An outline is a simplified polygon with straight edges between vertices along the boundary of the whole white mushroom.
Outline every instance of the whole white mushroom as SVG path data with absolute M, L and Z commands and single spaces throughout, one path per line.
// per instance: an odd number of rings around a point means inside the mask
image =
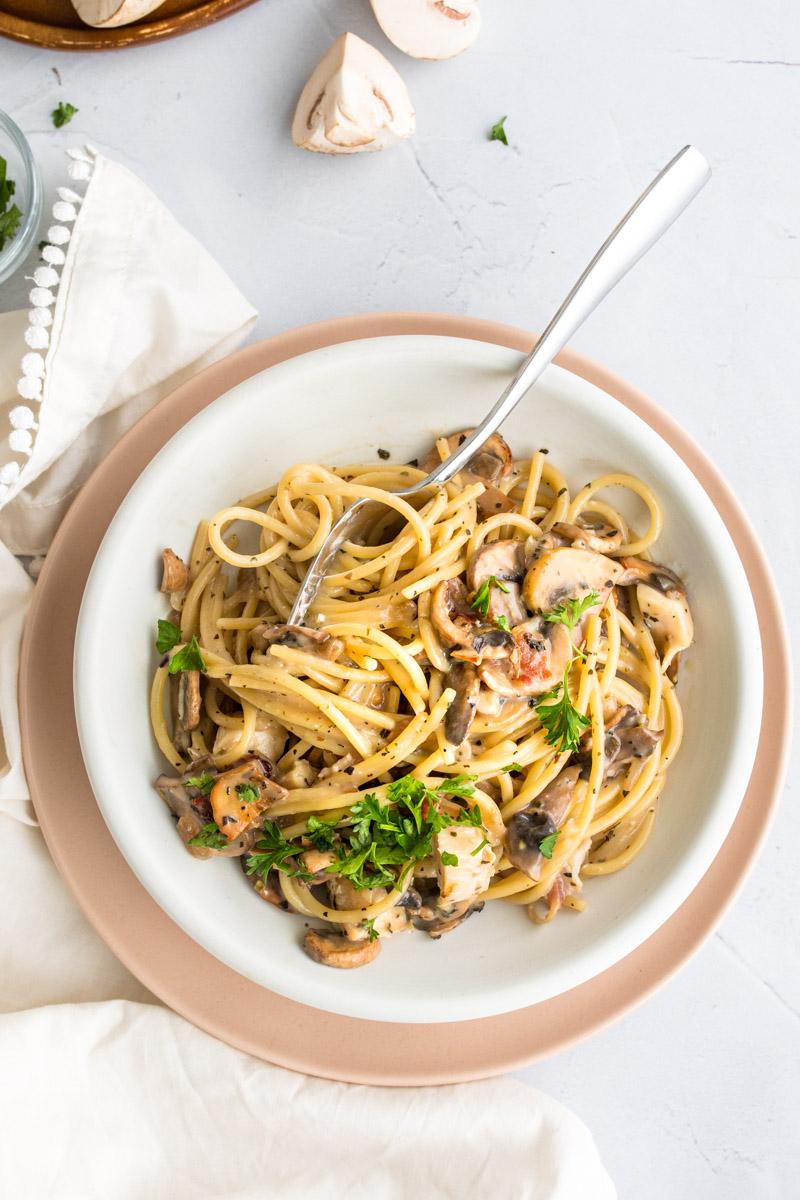
M 415 114 L 407 88 L 395 69 L 380 52 L 352 33 L 346 33 L 339 37 L 314 70 L 300 96 L 292 126 L 292 137 L 297 146 L 312 151 L 334 154 L 346 154 L 380 150 L 415 133 Z
M 439 60 L 453 57 L 463 52 L 473 43 L 479 32 L 481 22 L 479 0 L 371 0 L 374 13 L 386 36 L 402 51 L 416 58 Z

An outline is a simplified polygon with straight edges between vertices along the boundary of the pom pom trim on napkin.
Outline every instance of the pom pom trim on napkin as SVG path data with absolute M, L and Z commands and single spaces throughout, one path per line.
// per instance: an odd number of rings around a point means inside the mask
M 28 325 L 24 337 L 29 350 L 22 356 L 20 377 L 17 384 L 17 393 L 23 403 L 12 408 L 9 414 L 10 432 L 6 442 L 12 453 L 23 458 L 12 458 L 0 465 L 0 506 L 8 496 L 13 485 L 17 483 L 34 448 L 39 425 L 32 405 L 42 401 L 54 307 L 57 303 L 61 277 L 68 256 L 73 224 L 78 218 L 81 205 L 85 196 L 68 187 L 59 187 L 52 211 L 54 223 L 48 228 L 46 242 L 41 253 L 42 262 L 28 279 L 33 285 L 29 295 Z M 71 180 L 88 184 L 92 178 L 97 150 L 88 143 L 85 147 L 66 150 L 69 161 L 67 172 Z

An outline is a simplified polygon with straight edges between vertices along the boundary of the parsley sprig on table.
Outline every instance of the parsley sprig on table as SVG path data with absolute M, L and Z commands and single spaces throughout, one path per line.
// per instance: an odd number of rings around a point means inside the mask
M 505 593 L 509 593 L 509 588 L 501 581 L 497 579 L 495 575 L 490 575 L 480 586 L 476 591 L 471 602 L 470 606 L 482 616 L 487 617 L 490 603 L 490 589 L 495 586 L 501 591 Z
M 489 141 L 498 141 L 507 146 L 509 145 L 505 127 L 505 122 L 509 117 L 503 116 L 500 120 L 495 123 L 491 128 L 489 136 Z
M 542 696 L 536 703 L 536 710 L 545 732 L 545 740 L 560 752 L 573 751 L 577 748 L 582 732 L 591 725 L 589 718 L 580 713 L 571 702 L 568 685 L 569 672 L 574 658 L 566 667 L 562 682 Z
M 61 101 L 51 113 L 51 117 L 53 124 L 56 128 L 60 128 L 69 123 L 79 110 L 77 107 L 70 103 Z
M 15 181 L 7 177 L 7 160 L 0 155 L 0 251 L 7 241 L 14 237 L 19 227 L 22 214 L 16 203 L 8 205 L 16 190 Z

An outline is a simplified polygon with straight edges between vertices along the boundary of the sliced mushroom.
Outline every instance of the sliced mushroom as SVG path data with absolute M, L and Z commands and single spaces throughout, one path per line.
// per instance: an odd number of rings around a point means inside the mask
M 445 687 L 454 689 L 456 694 L 445 715 L 444 722 L 445 739 L 452 745 L 460 746 L 467 738 L 476 710 L 480 688 L 480 681 L 476 667 L 472 663 L 454 662 L 445 678 Z
M 624 573 L 619 563 L 593 551 L 568 547 L 558 547 L 543 554 L 532 564 L 525 577 L 523 592 L 526 604 L 534 612 L 550 612 L 566 599 L 584 600 L 591 593 L 597 593 L 598 599 L 594 609 L 604 604 L 614 586 Z M 586 616 L 576 627 L 577 636 L 581 635 Z
M 213 819 L 208 799 L 199 790 L 186 783 L 187 777 L 173 778 L 162 775 L 155 782 L 155 788 L 177 820 L 177 830 L 189 853 L 200 860 L 212 857 L 234 857 L 246 853 L 252 846 L 258 835 L 258 829 L 247 830 L 223 849 L 202 846 L 194 846 L 189 843 L 202 832 L 204 826 Z
M 381 946 L 380 939 L 371 940 L 366 939 L 352 940 L 341 934 L 310 929 L 304 935 L 303 948 L 310 958 L 323 965 L 340 969 L 350 969 L 359 967 L 374 961 L 380 952 Z
M 412 135 L 415 130 L 415 113 L 405 84 L 395 69 L 379 51 L 352 33 L 345 33 L 339 37 L 316 67 L 301 93 L 292 125 L 292 137 L 297 146 L 308 150 L 332 154 L 346 154 L 380 150 Z
M 510 448 L 500 434 L 494 433 L 479 449 L 460 473 L 461 480 L 468 484 L 478 482 L 484 483 L 484 492 L 477 500 L 478 513 L 484 519 L 497 513 L 512 510 L 515 506 L 505 493 L 495 486 L 499 481 L 508 476 L 513 468 L 513 456 Z M 427 473 L 431 472 L 442 462 L 435 445 L 421 464 L 421 469 Z M 453 453 L 474 430 L 470 428 L 450 436 L 447 440 L 448 452 Z
M 371 0 L 375 15 L 385 34 L 400 50 L 413 57 L 434 60 L 448 59 L 462 53 L 474 42 L 480 29 L 479 0 Z
M 256 727 L 246 746 L 242 748 L 242 756 L 253 755 L 271 764 L 275 763 L 282 754 L 287 738 L 287 731 L 278 721 L 264 713 L 258 713 L 256 720 Z M 240 737 L 240 730 L 217 727 L 213 750 L 214 756 L 225 754 L 237 744 Z
M 598 518 L 579 516 L 575 524 L 563 522 L 556 523 L 552 528 L 552 532 L 556 537 L 564 539 L 576 549 L 584 549 L 603 554 L 607 554 L 618 549 L 622 544 L 622 532 L 616 527 Z
M 538 881 L 544 859 L 539 847 L 542 841 L 557 832 L 569 809 L 574 791 L 580 775 L 580 767 L 570 766 L 561 771 L 556 777 L 527 808 L 515 814 L 507 823 L 506 853 L 510 862 L 534 881 Z
M 301 626 L 282 624 L 265 624 L 256 626 L 251 632 L 250 637 L 254 650 L 261 653 L 267 653 L 271 645 L 276 644 L 302 650 L 307 653 L 313 653 L 330 660 L 337 660 L 344 651 L 344 643 L 321 630 Z
M 162 578 L 160 588 L 162 593 L 170 593 L 181 592 L 187 587 L 189 579 L 189 571 L 185 562 L 169 548 L 162 550 Z
M 313 884 L 328 882 L 331 878 L 328 870 L 337 857 L 332 850 L 321 851 L 311 848 L 301 854 L 300 858 L 303 865 L 312 876 Z
M 240 862 L 246 879 L 258 896 L 262 899 L 285 912 L 295 911 L 283 895 L 279 885 L 276 871 L 270 871 L 265 880 L 260 874 L 247 872 L 247 866 L 250 855 L 246 854 L 241 857 Z
M 114 28 L 126 25 L 139 20 L 160 7 L 164 0 L 72 0 L 72 4 L 79 17 L 85 24 L 97 28 Z
M 431 604 L 431 620 L 442 640 L 443 646 L 448 650 L 456 646 L 470 647 L 479 619 L 478 615 L 469 605 L 465 586 L 460 579 L 449 579 L 439 583 L 433 593 Z
M 286 789 L 270 780 L 260 759 L 250 759 L 217 777 L 209 797 L 215 821 L 223 835 L 233 840 L 259 820 L 269 806 L 286 796 Z
M 474 900 L 488 888 L 496 862 L 496 856 L 481 827 L 469 825 L 453 825 L 439 832 L 434 836 L 433 843 L 441 901 L 448 906 Z
M 540 696 L 560 682 L 573 654 L 573 646 L 569 631 L 563 624 L 550 624 L 537 617 L 517 626 L 512 632 L 515 649 L 511 656 L 503 660 L 480 663 L 479 670 L 481 681 L 488 688 L 505 697 Z
M 173 742 L 179 750 L 186 750 L 190 742 L 190 732 L 199 727 L 201 703 L 200 671 L 183 671 L 170 676 L 170 701 L 172 720 Z
M 488 596 L 488 616 L 490 620 L 505 619 L 510 627 L 521 624 L 528 615 L 521 601 L 521 582 L 527 569 L 529 556 L 527 543 L 520 539 L 503 539 L 483 545 L 473 557 L 467 568 L 467 584 L 471 591 L 477 592 L 484 583 L 493 578 L 502 583 L 503 587 L 490 585 Z
M 427 933 L 432 939 L 437 940 L 444 934 L 450 932 L 474 913 L 482 912 L 484 905 L 483 901 L 472 902 L 468 899 L 450 907 L 441 907 L 423 898 L 421 906 L 411 914 L 411 922 L 414 927 Z
M 638 602 L 644 619 L 650 631 L 662 660 L 662 670 L 667 671 L 679 654 L 689 648 L 694 638 L 694 629 L 685 586 L 680 578 L 668 568 L 636 558 L 622 559 L 624 573 L 618 581 L 620 586 L 635 585 Z

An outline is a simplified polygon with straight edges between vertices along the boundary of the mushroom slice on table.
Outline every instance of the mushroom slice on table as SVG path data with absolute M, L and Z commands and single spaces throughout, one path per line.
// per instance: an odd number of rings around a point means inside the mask
M 476 452 L 458 475 L 465 484 L 482 483 L 485 491 L 476 499 L 478 513 L 484 519 L 497 513 L 509 511 L 515 507 L 506 494 L 496 485 L 510 474 L 513 468 L 513 455 L 504 438 L 496 432 L 489 437 Z M 428 473 L 432 472 L 442 461 L 435 445 L 420 465 L 420 469 Z M 448 453 L 453 453 L 473 431 L 472 427 L 447 437 Z
M 557 832 L 569 809 L 574 791 L 580 776 L 580 767 L 570 766 L 561 771 L 555 778 L 535 799 L 529 806 L 512 816 L 507 824 L 506 841 L 506 854 L 511 863 L 535 882 L 537 883 L 544 861 L 540 848 L 541 841 Z
M 217 776 L 209 796 L 214 819 L 222 834 L 232 840 L 256 823 L 270 805 L 285 797 L 287 793 L 285 789 L 270 779 L 261 760 L 252 758 Z
M 344 33 L 336 41 L 316 67 L 301 93 L 292 125 L 292 137 L 298 147 L 313 151 L 332 154 L 347 154 L 380 150 L 412 135 L 415 130 L 415 114 L 407 88 L 397 71 L 380 52 L 352 33 Z
M 569 599 L 584 600 L 593 592 L 599 597 L 593 608 L 602 607 L 616 583 L 620 582 L 623 570 L 619 563 L 597 552 L 569 547 L 556 547 L 535 560 L 525 576 L 523 591 L 525 602 L 532 611 L 546 613 L 552 611 L 561 603 Z M 575 627 L 577 639 L 581 638 L 586 618 L 590 609 Z
M 615 526 L 598 518 L 579 516 L 575 523 L 559 522 L 552 527 L 552 534 L 568 542 L 576 549 L 584 549 L 604 554 L 616 551 L 622 544 L 622 532 Z
M 340 969 L 350 969 L 359 967 L 374 961 L 381 949 L 380 939 L 371 940 L 366 939 L 352 940 L 342 934 L 312 929 L 305 932 L 303 943 L 303 949 L 312 960 L 323 965 Z
M 573 654 L 573 647 L 570 633 L 563 624 L 551 624 L 537 616 L 515 627 L 511 634 L 514 644 L 514 652 L 503 660 L 482 662 L 479 667 L 480 680 L 488 688 L 504 697 L 527 697 L 541 695 L 560 682 Z
M 164 0 L 72 0 L 72 4 L 80 19 L 86 24 L 96 28 L 115 28 L 139 20 L 160 7 Z
M 474 42 L 480 29 L 479 0 L 371 0 L 375 15 L 385 34 L 400 50 L 416 58 L 436 60 L 451 58 L 463 52 Z
M 638 602 L 645 622 L 648 627 L 662 659 L 662 669 L 666 672 L 679 654 L 689 648 L 694 638 L 693 621 L 687 599 L 687 590 L 681 579 L 673 572 L 663 566 L 635 558 L 621 559 L 624 574 L 617 580 L 620 586 L 635 585 Z

